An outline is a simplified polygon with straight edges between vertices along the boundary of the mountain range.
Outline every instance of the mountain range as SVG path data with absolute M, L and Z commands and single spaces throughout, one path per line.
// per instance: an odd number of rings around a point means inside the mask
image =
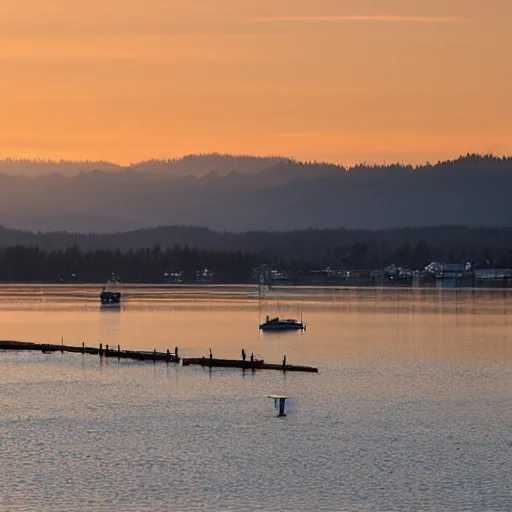
M 33 231 L 63 231 L 79 233 L 112 233 L 170 225 L 193 225 L 219 231 L 241 232 L 258 230 L 273 231 L 338 228 L 377 230 L 398 227 L 445 225 L 485 226 L 489 227 L 512 226 L 512 158 L 491 156 L 469 155 L 450 161 L 413 167 L 408 165 L 357 166 L 350 169 L 329 163 L 303 162 L 277 157 L 214 155 L 191 155 L 179 160 L 153 161 L 124 166 L 102 162 L 57 162 L 0 160 L 0 224 L 10 228 Z

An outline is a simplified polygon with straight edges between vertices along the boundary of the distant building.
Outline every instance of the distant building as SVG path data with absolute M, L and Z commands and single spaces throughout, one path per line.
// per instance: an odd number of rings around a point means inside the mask
M 176 284 L 183 283 L 183 272 L 181 271 L 173 271 L 171 272 L 165 272 L 164 275 L 164 282 L 169 283 Z
M 270 270 L 268 265 L 263 264 L 253 269 L 252 270 L 248 280 L 259 283 L 264 284 L 268 283 L 270 280 Z
M 214 275 L 213 271 L 210 270 L 206 268 L 196 271 L 196 282 L 201 284 L 210 283 L 213 281 Z
M 474 275 L 475 279 L 480 280 L 505 280 L 512 279 L 512 269 L 478 269 L 474 271 Z
M 470 277 L 474 276 L 473 275 L 472 263 L 468 262 L 464 264 L 458 263 L 450 263 L 435 261 L 428 264 L 425 268 L 425 272 L 431 275 L 436 279 L 448 279 Z
M 399 266 L 394 264 L 387 266 L 384 270 L 384 276 L 392 280 L 401 280 L 410 278 L 414 277 L 412 271 L 406 266 Z
M 250 281 L 255 282 L 262 284 L 272 284 L 287 283 L 294 282 L 297 278 L 287 271 L 278 269 L 271 269 L 268 265 L 264 264 L 253 269 L 249 277 Z
M 331 282 L 346 280 L 349 276 L 349 272 L 345 270 L 341 270 L 333 269 L 331 267 L 327 267 L 324 269 L 313 270 L 309 271 L 310 276 L 314 276 L 322 278 L 326 281 Z

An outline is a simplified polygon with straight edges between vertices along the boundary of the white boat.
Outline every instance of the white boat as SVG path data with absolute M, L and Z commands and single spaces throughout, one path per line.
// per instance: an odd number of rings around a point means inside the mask
M 294 319 L 280 319 L 279 317 L 271 318 L 267 315 L 265 323 L 260 324 L 260 330 L 267 331 L 275 331 L 298 330 L 306 330 L 306 324 L 301 321 Z
M 271 318 L 267 314 L 265 323 L 260 323 L 259 329 L 263 331 L 287 331 L 306 330 L 306 324 L 302 320 L 302 309 L 301 307 L 300 320 L 294 319 L 281 319 L 278 317 Z M 260 319 L 261 319 L 261 304 L 262 286 L 260 285 L 258 290 L 259 294 L 258 298 Z

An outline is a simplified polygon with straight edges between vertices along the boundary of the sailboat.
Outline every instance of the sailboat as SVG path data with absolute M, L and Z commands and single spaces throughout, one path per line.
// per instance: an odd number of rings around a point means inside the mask
M 278 317 L 270 318 L 267 314 L 265 323 L 260 324 L 260 330 L 267 331 L 278 331 L 301 330 L 306 330 L 306 324 L 302 322 L 302 316 L 300 321 L 295 319 L 281 319 Z
M 300 321 L 296 319 L 281 319 L 277 317 L 270 318 L 269 314 L 266 317 L 266 321 L 260 324 L 259 329 L 263 331 L 285 331 L 306 330 L 306 324 L 302 320 L 302 307 Z M 260 286 L 259 295 L 259 299 L 261 302 L 261 288 Z

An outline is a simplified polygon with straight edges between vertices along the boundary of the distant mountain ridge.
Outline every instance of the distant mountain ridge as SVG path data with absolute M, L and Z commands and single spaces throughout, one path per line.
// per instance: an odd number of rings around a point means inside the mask
M 198 155 L 175 161 L 154 161 L 123 168 L 103 162 L 101 170 L 93 170 L 95 163 L 71 176 L 58 172 L 36 177 L 2 172 L 0 163 L 0 225 L 31 231 L 57 231 L 110 233 L 150 228 L 161 225 L 194 225 L 220 231 L 287 231 L 314 228 L 383 229 L 395 227 L 435 225 L 512 226 L 512 158 L 491 156 L 469 155 L 456 160 L 414 167 L 409 165 L 359 166 L 349 169 L 329 163 L 305 163 L 283 158 L 242 157 L 218 155 Z M 55 163 L 55 169 L 69 170 L 67 162 Z M 36 163 L 48 170 L 54 164 Z M 24 160 L 18 169 L 32 165 Z M 75 172 L 79 164 L 69 163 Z
M 255 173 L 289 159 L 282 157 L 260 157 L 245 155 L 228 155 L 213 153 L 209 154 L 189 155 L 180 158 L 142 161 L 125 166 L 105 161 L 75 161 L 61 160 L 57 161 L 45 160 L 13 159 L 0 159 L 0 173 L 9 174 L 21 174 L 32 177 L 40 177 L 52 174 L 61 174 L 68 177 L 72 177 L 81 173 L 94 171 L 109 172 L 118 172 L 129 171 L 160 174 L 165 174 L 171 177 L 195 176 L 200 177 L 212 171 L 223 175 L 235 170 L 244 173 Z

